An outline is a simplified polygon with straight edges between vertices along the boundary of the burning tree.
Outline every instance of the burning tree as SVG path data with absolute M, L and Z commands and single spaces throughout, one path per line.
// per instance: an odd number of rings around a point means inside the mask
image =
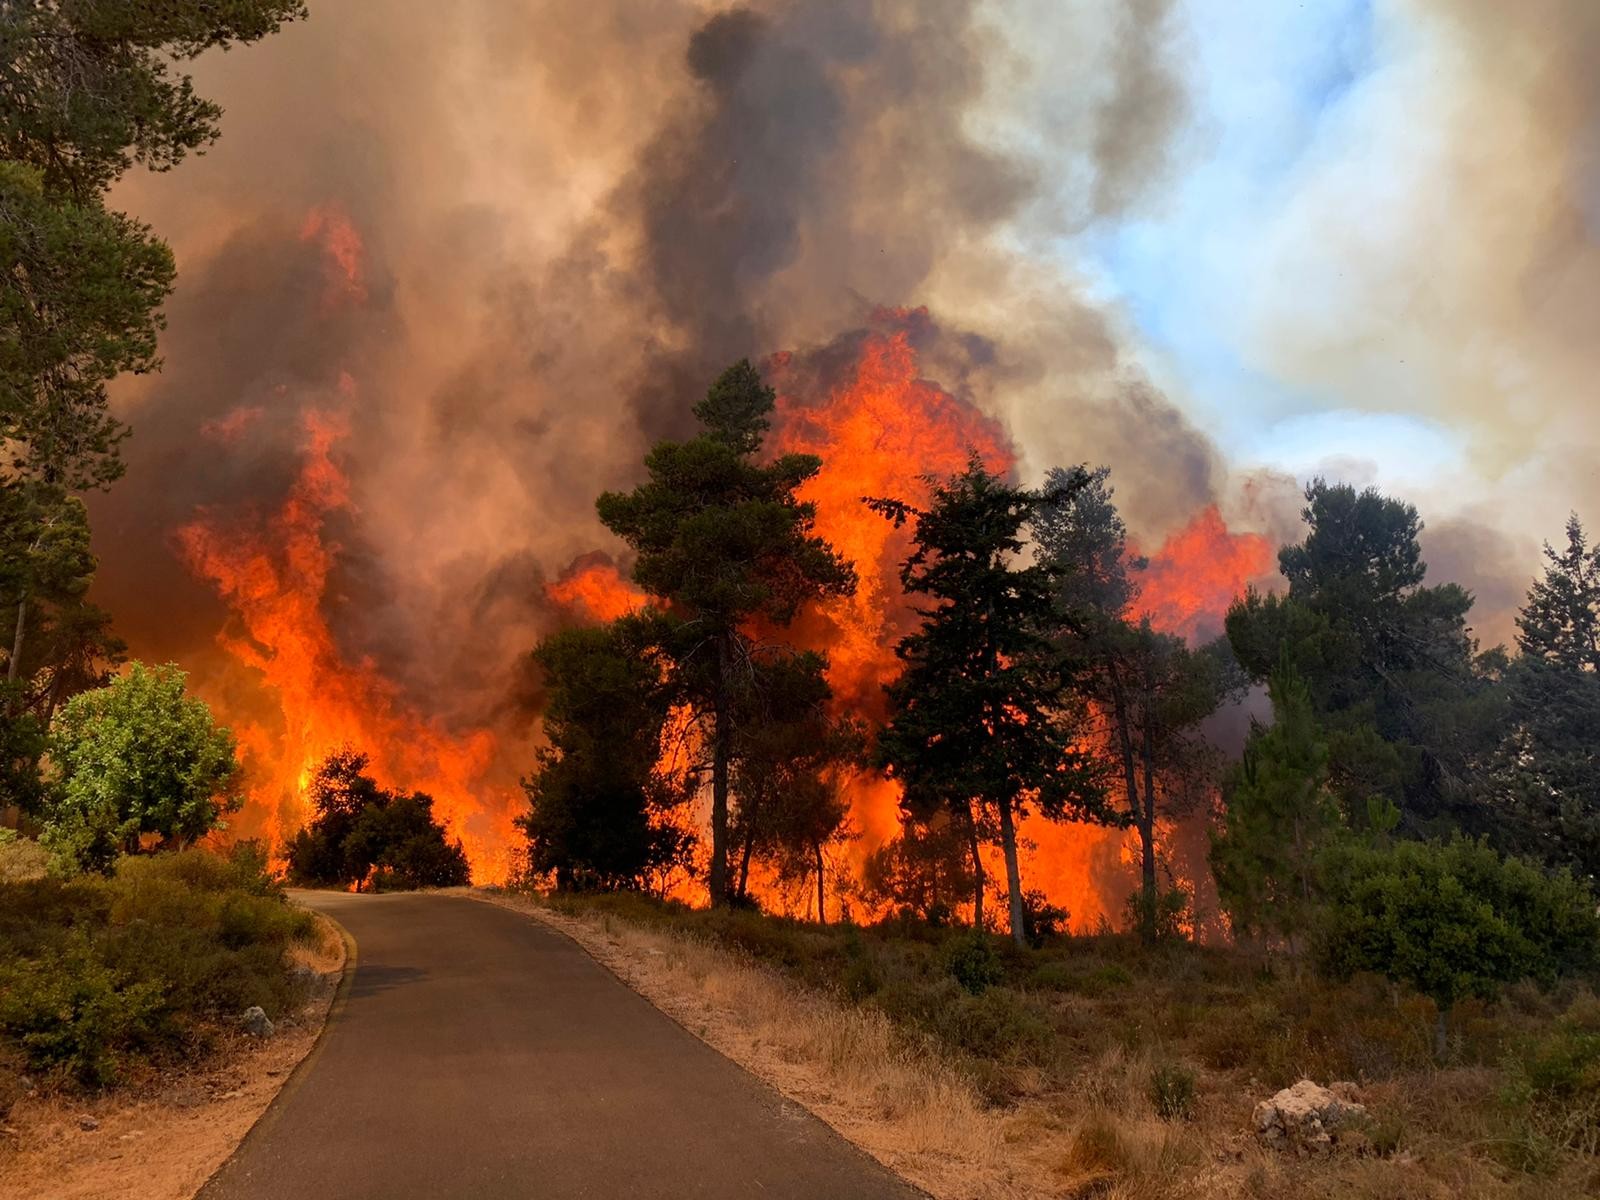
M 807 601 L 850 594 L 855 585 L 855 571 L 814 531 L 815 505 L 797 500 L 795 491 L 818 472 L 822 460 L 811 454 L 786 454 L 765 465 L 758 460 L 776 398 L 747 360 L 724 371 L 693 411 L 703 431 L 689 442 L 660 441 L 645 458 L 648 480 L 629 493 L 604 493 L 596 503 L 601 521 L 637 551 L 633 578 L 644 590 L 668 603 L 680 625 L 672 640 L 673 678 L 683 700 L 709 728 L 712 779 L 710 897 L 714 906 L 729 898 L 729 798 L 740 693 L 753 683 L 751 622 L 787 625 Z
M 977 843 L 996 827 L 1007 871 L 1010 932 L 1019 945 L 1026 942 L 1025 902 L 1018 860 L 1017 826 L 1031 803 L 1051 819 L 1109 820 L 1097 762 L 1081 748 L 1082 716 L 1063 691 L 1054 651 L 1046 636 L 1054 612 L 1052 574 L 1045 565 L 1015 566 L 1024 549 L 1023 528 L 1046 502 L 1047 493 L 1010 486 L 989 472 L 974 452 L 965 471 L 944 482 L 930 481 L 932 499 L 926 511 L 895 499 L 868 499 L 871 508 L 899 525 L 914 522 L 913 550 L 900 569 L 906 592 L 933 598 L 921 629 L 903 638 L 895 650 L 905 669 L 888 688 L 892 715 L 878 742 L 877 758 L 903 784 L 908 809 L 922 817 L 946 808 L 967 826 L 974 841 L 975 925 L 981 927 L 983 876 Z
M 1180 637 L 1154 629 L 1148 616 L 1133 617 L 1146 560 L 1130 552 L 1125 525 L 1113 501 L 1108 467 L 1090 472 L 1054 470 L 1047 481 L 1052 500 L 1042 508 L 1033 522 L 1038 552 L 1051 567 L 1058 621 L 1055 642 L 1071 675 L 1073 690 L 1099 715 L 1105 754 L 1115 765 L 1125 803 L 1125 814 L 1140 838 L 1141 885 L 1135 904 L 1141 933 L 1148 938 L 1156 936 L 1159 910 L 1157 820 L 1188 815 L 1212 791 L 1221 757 L 1200 734 L 1200 723 L 1243 688 L 1243 678 L 1225 642 L 1194 650 Z
M 830 713 L 833 694 L 823 673 L 827 662 L 819 653 L 779 651 L 756 661 L 754 684 L 743 693 L 732 784 L 738 801 L 730 837 L 740 856 L 735 892 L 741 899 L 748 895 L 751 860 L 756 857 L 774 867 L 780 881 L 802 883 L 809 877 L 814 882 L 818 922 L 826 923 L 825 847 L 848 838 L 847 808 L 837 786 L 839 773 L 860 762 L 865 745 L 865 731 L 859 722 Z

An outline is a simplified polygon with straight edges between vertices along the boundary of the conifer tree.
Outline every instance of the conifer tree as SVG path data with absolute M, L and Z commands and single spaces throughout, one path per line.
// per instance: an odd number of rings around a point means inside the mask
M 895 647 L 904 669 L 888 689 L 892 716 L 879 738 L 877 758 L 902 784 L 912 811 L 929 816 L 942 807 L 973 830 L 996 827 L 1006 867 L 1010 932 L 1019 945 L 1026 942 L 1024 893 L 1020 874 L 1017 825 L 1032 805 L 1051 819 L 1111 820 L 1095 762 L 1080 748 L 1083 713 L 1064 698 L 1057 657 L 1047 637 L 1054 611 L 1052 578 L 1046 565 L 1021 565 L 1025 527 L 1045 501 L 1045 493 L 1016 487 L 991 474 L 974 452 L 965 471 L 945 481 L 930 480 L 932 498 L 926 511 L 893 499 L 869 499 L 870 507 L 898 524 L 913 524 L 913 549 L 899 573 L 907 594 L 928 598 L 921 627 Z M 976 889 L 982 889 L 981 863 L 975 852 Z
M 814 531 L 815 505 L 797 498 L 797 490 L 821 468 L 814 455 L 786 454 L 766 463 L 759 460 L 776 397 L 747 360 L 725 370 L 694 410 L 702 432 L 687 442 L 662 441 L 653 447 L 645 461 L 648 479 L 629 493 L 604 493 L 596 503 L 601 521 L 635 550 L 634 579 L 646 591 L 668 603 L 678 623 L 670 651 L 678 691 L 707 727 L 712 773 L 710 900 L 715 907 L 729 900 L 729 795 L 741 694 L 755 683 L 749 623 L 786 626 L 806 602 L 854 591 L 855 571 Z

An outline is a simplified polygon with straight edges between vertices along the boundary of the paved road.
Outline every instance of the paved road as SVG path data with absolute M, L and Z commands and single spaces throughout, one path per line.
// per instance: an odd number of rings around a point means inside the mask
M 693 1037 L 601 968 L 570 940 L 520 914 L 460 896 L 307 894 L 301 899 L 341 921 L 359 945 L 354 982 L 317 1052 L 200 1196 L 200 1200 L 398 1200 L 405 1197 L 456 1198 L 773 1198 L 907 1200 L 920 1196 L 812 1117 Z

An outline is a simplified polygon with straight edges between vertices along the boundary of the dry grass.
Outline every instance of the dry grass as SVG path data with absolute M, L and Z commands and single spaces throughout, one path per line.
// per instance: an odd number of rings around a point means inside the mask
M 1372 1071 L 1361 1095 L 1374 1114 L 1373 1153 L 1300 1158 L 1262 1149 L 1248 1133 L 1251 1107 L 1304 1064 L 1339 1061 L 1349 1048 L 1307 1047 L 1268 996 L 1235 996 L 1211 1009 L 1204 984 L 1185 977 L 1158 995 L 1125 971 L 1095 969 L 1114 981 L 1108 993 L 1086 999 L 1101 983 L 1046 1000 L 1056 1033 L 1048 1047 L 997 1066 L 867 1004 L 796 979 L 810 968 L 771 966 L 696 929 L 610 906 L 549 905 L 533 897 L 479 895 L 526 912 L 566 932 L 637 991 L 721 1052 L 808 1109 L 887 1166 L 941 1200 L 1066 1196 L 1112 1200 L 1301 1200 L 1544 1200 L 1600 1194 L 1600 1171 L 1592 1158 L 1560 1155 L 1534 1173 L 1505 1167 L 1493 1150 L 1506 1133 L 1499 1097 L 1503 1081 L 1495 1070 L 1473 1064 L 1446 1071 L 1402 1066 Z M 1164 1119 L 1156 1112 L 1155 1072 L 1177 1064 L 1197 1082 L 1188 1119 Z M 1377 1045 L 1398 1037 L 1398 1048 L 1359 1052 L 1404 1060 L 1412 1033 L 1403 1005 L 1395 1029 L 1363 1027 Z M 1371 1025 L 1381 1016 L 1351 1007 L 1348 995 L 1300 998 L 1309 1007 Z

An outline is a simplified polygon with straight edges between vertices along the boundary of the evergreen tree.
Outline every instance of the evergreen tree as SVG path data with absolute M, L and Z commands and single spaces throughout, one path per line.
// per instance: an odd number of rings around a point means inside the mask
M 779 651 L 757 657 L 752 685 L 743 694 L 736 738 L 732 787 L 738 803 L 729 829 L 731 842 L 740 849 L 735 894 L 747 899 L 750 866 L 754 858 L 774 867 L 780 881 L 813 881 L 819 921 L 826 921 L 825 848 L 845 837 L 847 812 L 838 784 L 841 773 L 858 764 L 865 749 L 865 732 L 857 722 L 834 717 L 828 707 L 833 695 L 824 675 L 826 660 L 817 653 Z
M 1418 537 L 1423 525 L 1414 507 L 1376 492 L 1316 480 L 1306 488 L 1306 539 L 1279 551 L 1279 566 L 1290 583 L 1286 596 L 1263 596 L 1252 591 L 1229 610 L 1226 630 L 1233 650 L 1252 680 L 1265 680 L 1285 653 L 1306 681 L 1329 746 L 1329 776 L 1350 820 L 1360 822 L 1368 798 L 1381 793 L 1401 810 L 1405 824 L 1414 833 L 1475 819 L 1469 807 L 1473 761 L 1496 725 L 1499 694 L 1494 684 L 1505 657 L 1496 650 L 1480 655 L 1466 623 L 1473 597 L 1456 584 L 1428 585 Z
M 658 617 L 627 617 L 603 627 L 566 630 L 545 638 L 533 655 L 543 674 L 547 699 L 543 723 L 548 746 L 539 752 L 537 771 L 523 783 L 531 808 L 518 822 L 528 837 L 530 869 L 553 876 L 559 889 L 634 889 L 685 861 L 693 840 L 673 818 L 689 792 L 683 781 L 666 777 L 658 770 L 672 701 L 668 664 L 658 649 Z
M 1532 586 L 1518 619 L 1520 658 L 1507 670 L 1508 727 L 1487 771 L 1487 792 L 1497 817 L 1493 831 L 1498 844 L 1553 865 L 1566 866 L 1592 882 L 1600 880 L 1600 547 L 1591 547 L 1576 514 L 1567 522 L 1567 545 L 1560 551 L 1545 545 L 1546 571 Z
M 1138 830 L 1141 846 L 1141 886 L 1136 906 L 1142 935 L 1154 938 L 1158 919 L 1157 818 L 1185 815 L 1204 799 L 1220 765 L 1219 757 L 1198 731 L 1201 722 L 1242 689 L 1243 680 L 1227 646 L 1218 644 L 1199 651 L 1131 616 L 1146 561 L 1128 552 L 1126 527 L 1114 503 L 1106 467 L 1091 471 L 1051 471 L 1047 487 L 1056 499 L 1041 508 L 1034 525 L 1039 552 L 1054 573 L 1058 628 L 1055 641 L 1063 656 L 1074 691 L 1102 718 L 1103 737 L 1125 805 L 1124 816 Z
M 1284 661 L 1270 678 L 1269 691 L 1273 707 L 1273 725 L 1253 728 L 1241 762 L 1226 792 L 1221 828 L 1212 832 L 1211 862 L 1220 897 L 1237 933 L 1267 933 L 1290 940 L 1310 925 L 1317 897 L 1317 860 L 1339 829 L 1338 810 L 1328 788 L 1328 748 L 1318 727 L 1307 686 L 1290 663 Z
M 301 882 L 379 891 L 467 885 L 471 881 L 468 861 L 459 841 L 452 841 L 432 813 L 433 798 L 423 793 L 400 794 L 380 787 L 367 771 L 369 759 L 365 753 L 347 746 L 331 753 L 315 770 L 310 790 L 313 819 L 291 842 L 287 856 L 291 877 Z
M 1057 657 L 1046 635 L 1054 613 L 1052 577 L 1044 564 L 1018 565 L 1024 548 L 1023 529 L 1045 501 L 1045 493 L 1013 487 L 987 471 L 975 452 L 965 471 L 946 481 L 930 480 L 932 499 L 926 512 L 891 498 L 868 501 L 873 509 L 898 524 L 914 523 L 913 548 L 899 574 L 908 595 L 929 597 L 921 628 L 895 647 L 904 670 L 888 688 L 891 716 L 878 741 L 877 758 L 901 783 L 912 809 L 926 816 L 942 808 L 977 831 L 992 813 L 1006 864 L 1011 935 L 1021 945 L 1026 939 L 1024 895 L 1018 862 L 1017 825 L 1032 804 L 1051 819 L 1110 820 L 1095 763 L 1081 748 L 1082 714 L 1064 700 Z M 982 888 L 980 860 L 974 854 L 975 893 Z
M 689 442 L 658 442 L 645 459 L 648 480 L 627 494 L 605 492 L 596 503 L 602 522 L 635 550 L 634 581 L 668 603 L 680 622 L 672 651 L 672 675 L 679 694 L 708 728 L 712 775 L 710 895 L 714 907 L 729 900 L 729 798 L 740 696 L 754 678 L 750 622 L 786 626 L 807 601 L 852 593 L 856 580 L 852 569 L 813 529 L 815 506 L 797 499 L 796 491 L 821 468 L 818 457 L 791 453 L 768 463 L 757 461 L 776 398 L 747 360 L 724 371 L 694 411 L 703 431 Z

